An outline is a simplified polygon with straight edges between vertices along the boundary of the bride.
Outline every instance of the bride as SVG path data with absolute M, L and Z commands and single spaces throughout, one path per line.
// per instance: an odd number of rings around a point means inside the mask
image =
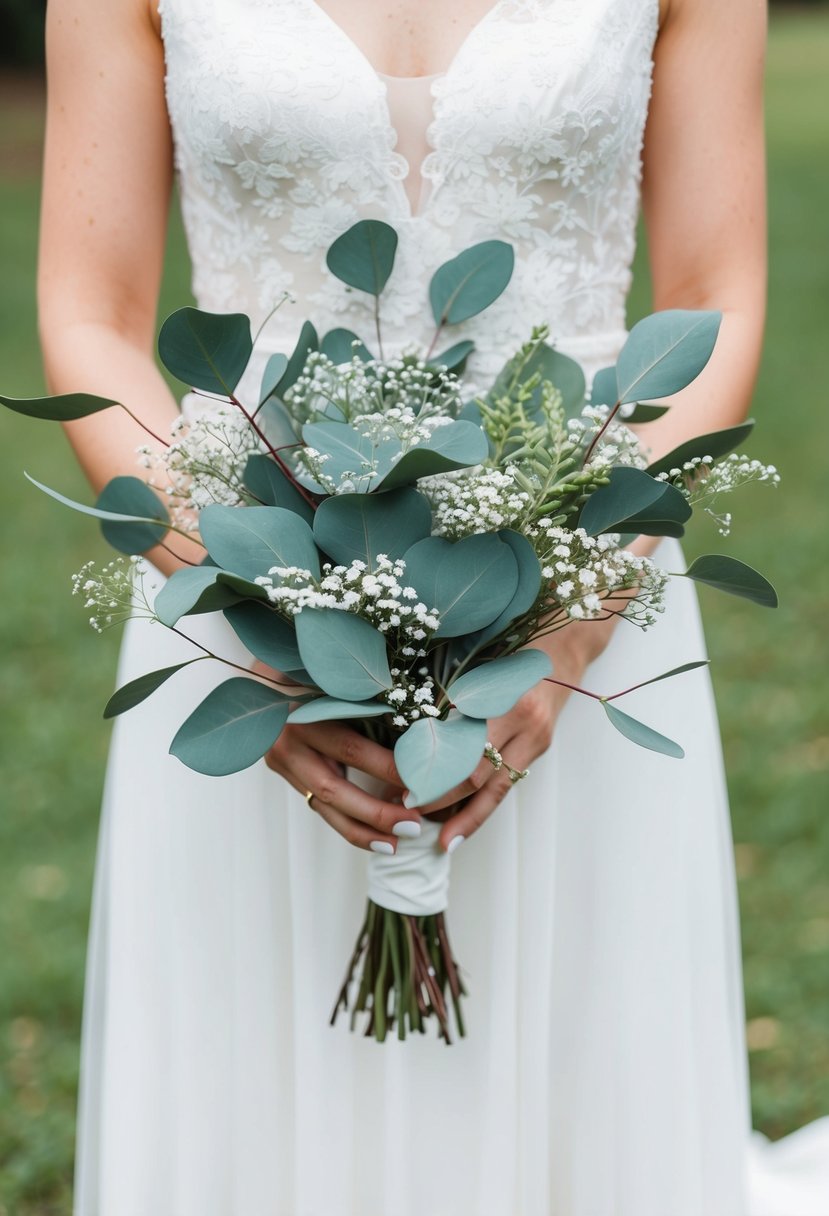
M 75 1216 L 808 1216 L 829 1213 L 829 1181 L 816 1164 L 820 1124 L 760 1160 L 750 1148 L 736 898 L 720 747 L 709 681 L 701 672 L 638 693 L 643 716 L 686 745 L 684 766 L 633 748 L 562 690 L 546 684 L 489 729 L 511 766 L 533 770 L 516 791 L 482 770 L 459 792 L 470 798 L 442 827 L 442 846 L 453 851 L 453 931 L 472 995 L 468 1037 L 448 1050 L 432 1037 L 381 1047 L 326 1021 L 364 898 L 364 851 L 417 831 L 419 812 L 365 792 L 346 778 L 346 764 L 395 782 L 390 753 L 337 723 L 287 728 L 263 765 L 220 781 L 199 777 L 166 754 L 175 726 L 219 678 L 194 665 L 169 693 L 120 718 L 112 739 L 96 872 L 85 1003 Z M 422 342 L 428 280 L 436 265 L 476 241 L 499 237 L 516 247 L 516 274 L 505 296 L 477 324 L 470 378 L 484 383 L 539 322 L 591 375 L 614 360 L 621 345 L 641 184 L 656 308 L 721 308 L 725 321 L 712 363 L 641 440 L 660 456 L 687 437 L 736 423 L 748 410 L 762 341 L 765 259 L 762 79 L 766 12 L 758 0 L 172 0 L 49 0 L 49 101 L 40 270 L 41 334 L 51 388 L 117 397 L 162 434 L 179 410 L 151 358 L 167 216 L 176 167 L 200 307 L 265 319 L 286 290 L 294 296 L 266 324 L 248 382 L 255 385 L 269 353 L 292 350 L 302 318 L 368 332 L 363 301 L 325 273 L 324 250 L 358 218 L 385 218 L 401 233 L 398 264 L 384 300 L 386 352 Z M 574 624 L 548 644 L 559 678 L 601 690 L 624 687 L 627 674 L 665 670 L 704 653 L 695 593 L 678 579 L 662 622 L 646 634 L 608 623 Z M 94 487 L 136 468 L 137 428 L 116 411 L 68 425 L 69 438 Z M 119 682 L 190 656 L 187 642 L 135 620 L 126 629 Z M 197 639 L 249 663 L 224 621 L 199 617 Z M 177 541 L 150 554 L 161 578 L 202 552 Z M 639 540 L 669 570 L 682 561 L 676 542 Z

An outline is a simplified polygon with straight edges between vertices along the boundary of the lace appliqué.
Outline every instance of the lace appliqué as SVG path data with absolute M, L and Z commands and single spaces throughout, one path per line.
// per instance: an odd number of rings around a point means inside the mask
M 282 308 L 266 330 L 271 348 L 288 349 L 304 317 L 310 316 L 321 330 L 341 324 L 369 336 L 372 314 L 367 300 L 327 275 L 323 255 L 333 239 L 359 218 L 384 218 L 400 232 L 398 263 L 382 302 L 388 350 L 428 342 L 428 280 L 439 263 L 476 241 L 500 237 L 516 246 L 516 270 L 512 284 L 493 308 L 470 324 L 479 348 L 469 369 L 486 379 L 537 323 L 547 322 L 560 345 L 590 362 L 608 360 L 621 339 L 638 210 L 642 139 L 649 97 L 659 0 L 502 0 L 474 27 L 446 72 L 432 81 L 433 119 L 428 129 L 429 153 L 420 169 L 427 186 L 420 210 L 412 215 L 403 182 L 409 166 L 397 152 L 384 84 L 363 54 L 312 0 L 160 0 L 168 72 L 166 82 L 184 216 L 194 269 L 194 291 L 201 306 L 214 311 L 247 311 L 257 325 L 287 289 L 298 302 Z

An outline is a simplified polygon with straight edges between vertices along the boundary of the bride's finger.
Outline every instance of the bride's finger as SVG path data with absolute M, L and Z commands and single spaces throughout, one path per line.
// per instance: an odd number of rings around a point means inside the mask
M 323 819 L 349 843 L 359 848 L 392 855 L 396 850 L 397 842 L 395 837 L 370 828 L 315 796 L 308 800 L 312 810 L 320 814 Z
M 303 738 L 311 747 L 343 765 L 357 769 L 386 783 L 402 787 L 402 781 L 395 765 L 393 752 L 369 739 L 343 723 L 337 722 L 323 722 L 294 728 L 303 732 Z
M 401 803 L 387 798 L 377 798 L 346 779 L 339 764 L 324 756 L 305 743 L 299 741 L 289 749 L 273 748 L 266 758 L 268 765 L 280 773 L 306 798 L 310 791 L 315 800 L 370 828 L 378 839 L 420 835 L 420 817 L 418 812 L 406 809 Z
M 492 772 L 490 779 L 461 809 L 446 822 L 441 831 L 439 839 L 441 846 L 451 852 L 483 825 L 513 788 L 507 765 L 518 771 L 525 769 L 531 761 L 531 751 L 522 745 L 519 736 L 504 746 L 509 754 L 504 756 L 505 764 L 502 769 Z

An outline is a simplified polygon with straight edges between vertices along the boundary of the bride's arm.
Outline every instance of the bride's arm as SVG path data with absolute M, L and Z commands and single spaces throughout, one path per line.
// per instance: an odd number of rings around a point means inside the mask
M 165 438 L 178 409 L 153 361 L 152 352 L 172 177 L 171 139 L 164 98 L 162 47 L 146 0 L 50 0 L 47 12 L 48 95 L 38 285 L 40 334 L 48 383 L 53 392 L 85 391 L 121 400 L 155 433 Z M 65 425 L 68 437 L 93 487 L 98 491 L 113 475 L 137 473 L 136 447 L 145 442 L 158 447 L 124 411 L 112 410 Z M 169 552 L 158 547 L 147 556 L 167 574 L 182 563 Z M 167 543 L 185 558 L 198 559 L 201 549 L 173 535 Z
M 640 438 L 657 459 L 688 439 L 741 421 L 748 411 L 760 357 L 765 311 L 766 247 L 764 127 L 762 94 L 766 33 L 766 0 L 666 0 L 656 49 L 654 83 L 644 146 L 643 206 L 646 221 L 655 311 L 670 308 L 722 310 L 724 319 L 714 356 L 696 382 L 674 398 L 668 414 L 640 429 Z M 523 770 L 550 745 L 555 723 L 569 693 L 546 683 L 523 699 L 511 714 L 490 724 L 490 737 L 512 767 Z M 569 625 L 543 642 L 559 679 L 579 686 L 586 668 L 607 646 L 616 624 L 613 620 Z M 441 839 L 445 847 L 456 836 L 468 836 L 489 816 L 510 788 L 507 778 L 484 763 L 460 793 L 476 795 L 444 827 Z M 639 554 L 651 554 L 659 539 L 641 538 L 631 547 Z
M 152 0 L 49 0 L 47 24 L 48 104 L 39 271 L 40 329 L 48 382 L 54 392 L 84 391 L 120 400 L 159 436 L 165 437 L 178 409 L 152 358 L 172 175 L 171 137 L 164 96 L 164 58 Z M 372 841 L 394 848 L 397 822 L 417 818 L 400 806 L 372 797 L 344 779 L 342 767 L 349 762 L 391 782 L 396 778 L 392 754 L 337 723 L 290 728 L 269 760 L 298 790 L 318 793 L 314 805 L 351 842 L 368 848 Z M 150 439 L 122 410 L 110 410 L 67 425 L 68 436 L 93 487 L 99 490 L 112 476 L 137 473 L 136 448 Z M 174 536 L 166 542 L 184 559 L 199 560 L 204 551 L 194 543 Z M 158 547 L 147 555 L 166 574 L 182 564 L 176 556 Z

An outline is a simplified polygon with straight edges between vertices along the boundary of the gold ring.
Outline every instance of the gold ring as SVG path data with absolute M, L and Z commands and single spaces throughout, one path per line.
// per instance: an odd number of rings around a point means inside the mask
M 307 790 L 305 795 L 305 799 L 309 808 L 313 811 L 312 801 L 315 795 L 313 791 Z

